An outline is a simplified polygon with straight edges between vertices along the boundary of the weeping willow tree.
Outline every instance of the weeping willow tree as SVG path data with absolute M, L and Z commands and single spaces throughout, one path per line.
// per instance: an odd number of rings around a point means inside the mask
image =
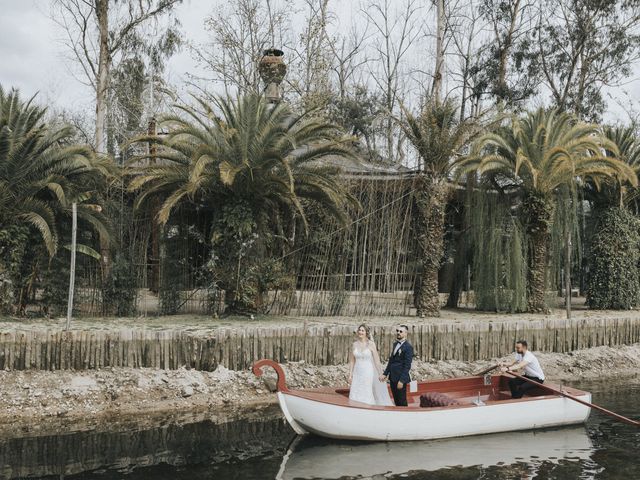
M 561 295 L 562 289 L 566 286 L 567 276 L 571 277 L 573 270 L 582 264 L 583 252 L 584 201 L 581 189 L 575 183 L 563 187 L 556 194 L 556 203 L 551 230 L 550 271 L 549 285 Z
M 467 190 L 465 204 L 465 217 L 468 233 L 465 237 L 465 247 L 470 253 L 470 261 L 463 266 L 470 266 L 477 310 L 491 311 L 522 312 L 527 310 L 527 254 L 531 240 L 526 233 L 522 205 L 501 191 L 486 186 Z M 553 214 L 553 221 L 550 233 L 551 242 L 547 283 L 561 294 L 567 276 L 581 265 L 583 236 L 584 203 L 578 188 L 564 188 L 557 192 L 556 205 Z M 567 251 L 567 241 L 571 241 L 571 249 Z
M 466 214 L 470 233 L 469 237 L 472 253 L 472 276 L 477 310 L 520 312 L 527 309 L 526 288 L 527 263 L 526 252 L 526 239 L 523 227 L 513 210 L 509 201 L 503 194 L 483 188 L 471 190 L 467 196 Z
M 519 190 L 522 195 L 522 208 L 529 245 L 528 294 L 528 312 L 549 312 L 545 302 L 552 231 L 558 193 L 574 184 L 577 179 L 590 180 L 599 183 L 607 179 L 630 182 L 635 187 L 638 183 L 635 172 L 626 164 L 613 157 L 602 155 L 605 150 L 618 154 L 618 147 L 600 133 L 600 126 L 582 123 L 568 113 L 553 110 L 546 110 L 542 108 L 520 117 L 513 117 L 509 123 L 480 138 L 469 155 L 459 160 L 457 175 L 461 176 L 475 170 L 482 176 L 497 175 L 502 177 L 503 183 Z

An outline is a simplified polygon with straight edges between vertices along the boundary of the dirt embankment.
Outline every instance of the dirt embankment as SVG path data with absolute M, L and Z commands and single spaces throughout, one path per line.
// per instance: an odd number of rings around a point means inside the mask
M 0 435 L 29 435 L 98 428 L 123 422 L 127 423 L 152 416 L 161 417 L 184 414 L 237 414 L 239 410 L 251 410 L 258 406 L 275 402 L 275 397 L 264 382 L 248 371 L 230 371 L 222 366 L 213 372 L 180 369 L 174 370 L 111 368 L 78 372 L 68 371 L 0 371 Z M 637 375 L 640 371 L 640 343 L 632 346 L 610 347 L 599 347 L 562 354 L 548 353 L 537 354 L 549 379 L 567 381 Z M 298 388 L 346 384 L 347 365 L 314 367 L 301 361 L 285 365 L 288 387 Z M 416 361 L 412 370 L 413 378 L 421 379 L 464 376 L 490 365 L 492 361 L 473 362 L 443 361 L 431 363 Z M 266 383 L 273 385 L 273 375 L 267 375 Z

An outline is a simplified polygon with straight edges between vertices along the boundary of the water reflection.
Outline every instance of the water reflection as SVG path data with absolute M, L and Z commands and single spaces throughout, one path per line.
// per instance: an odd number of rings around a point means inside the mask
M 566 428 L 555 430 L 517 432 L 453 439 L 418 442 L 368 443 L 337 443 L 312 437 L 297 439 L 284 457 L 277 480 L 316 479 L 334 480 L 355 477 L 386 477 L 420 471 L 432 472 L 444 469 L 478 466 L 484 467 L 513 465 L 524 462 L 535 467 L 549 462 L 557 464 L 562 461 L 587 461 L 594 450 L 584 427 L 579 428 Z
M 139 472 L 155 466 L 162 466 L 154 478 L 178 478 L 171 473 L 188 465 L 206 465 L 209 471 L 212 464 L 223 464 L 230 461 L 242 461 L 284 451 L 294 435 L 290 428 L 284 423 L 278 409 L 274 408 L 261 411 L 251 417 L 240 420 L 216 419 L 183 424 L 173 423 L 135 431 L 79 432 L 63 435 L 42 436 L 6 439 L 0 438 L 0 479 L 27 478 L 60 478 L 84 473 L 81 478 L 88 478 L 88 472 L 93 472 L 103 478 L 119 478 L 124 474 L 129 474 L 134 479 Z M 272 479 L 278 468 L 274 465 Z
M 208 417 L 175 419 L 166 424 L 147 424 L 137 428 L 116 426 L 109 432 L 79 432 L 60 435 L 3 438 L 0 431 L 0 478 L 91 479 L 218 480 L 305 480 L 365 479 L 382 480 L 442 480 L 481 479 L 485 480 L 522 479 L 548 480 L 567 479 L 640 479 L 640 430 L 593 413 L 585 426 L 539 431 L 518 432 L 424 442 L 378 443 L 337 442 L 316 437 L 296 437 L 282 419 L 279 409 L 274 407 L 243 415 L 242 419 Z M 619 382 L 602 382 L 580 385 L 594 393 L 595 402 L 629 417 L 637 418 L 639 409 L 640 380 Z

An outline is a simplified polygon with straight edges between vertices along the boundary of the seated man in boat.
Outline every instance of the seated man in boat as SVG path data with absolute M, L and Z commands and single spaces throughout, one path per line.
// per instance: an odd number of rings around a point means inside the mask
M 541 384 L 544 382 L 545 377 L 538 360 L 533 353 L 528 350 L 528 343 L 524 340 L 519 340 L 516 344 L 515 360 L 509 365 L 501 364 L 501 371 L 506 372 L 524 369 L 524 374 L 523 376 Z M 531 389 L 536 388 L 534 384 L 518 378 L 511 378 L 509 382 L 512 398 L 517 399 L 522 398 L 525 393 Z
M 399 325 L 396 329 L 396 342 L 394 342 L 388 363 L 383 373 L 380 377 L 380 381 L 385 382 L 389 380 L 395 406 L 408 406 L 407 399 L 407 386 L 411 381 L 410 372 L 414 350 L 412 346 L 407 340 L 408 332 L 408 327 L 405 325 Z

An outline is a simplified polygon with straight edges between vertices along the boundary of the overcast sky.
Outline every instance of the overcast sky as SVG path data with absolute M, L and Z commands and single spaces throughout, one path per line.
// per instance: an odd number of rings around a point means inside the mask
M 71 73 L 73 65 L 64 57 L 65 47 L 60 43 L 61 30 L 48 16 L 50 9 L 50 0 L 0 0 L 0 83 L 5 87 L 18 87 L 25 97 L 39 92 L 39 102 L 71 110 L 93 109 L 93 96 L 91 90 L 79 82 Z M 203 21 L 223 0 L 185 0 L 177 9 L 177 16 L 182 24 L 182 28 L 189 42 L 200 43 L 207 41 Z M 610 121 L 629 121 L 625 110 L 633 109 L 638 112 L 640 104 L 640 65 L 634 76 L 626 81 L 624 86 L 611 89 L 607 92 L 609 109 L 606 119 Z M 167 70 L 168 81 L 180 87 L 185 72 L 198 73 L 196 64 L 186 48 L 170 60 Z M 357 8 L 359 0 L 333 0 L 340 10 Z
M 73 66 L 64 55 L 65 47 L 60 43 L 61 32 L 58 26 L 48 17 L 50 9 L 50 0 L 0 0 L 0 84 L 4 87 L 18 87 L 25 98 L 39 92 L 40 102 L 75 110 L 86 108 L 93 110 L 93 98 L 92 91 L 77 80 L 71 72 Z M 177 9 L 177 15 L 189 40 L 195 42 L 204 42 L 206 38 L 203 21 L 211 11 L 215 2 L 210 0 L 185 0 Z M 167 72 L 169 82 L 180 85 L 185 72 L 193 72 L 198 69 L 188 50 L 184 49 L 170 60 Z

